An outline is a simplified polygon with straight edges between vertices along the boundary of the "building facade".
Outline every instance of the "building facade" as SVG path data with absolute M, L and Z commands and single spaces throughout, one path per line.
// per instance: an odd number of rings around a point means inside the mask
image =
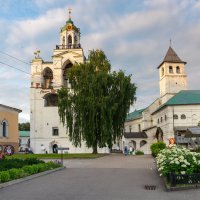
M 31 100 L 30 104 L 31 109 L 30 120 L 30 135 L 31 147 L 34 153 L 57 153 L 57 147 L 68 147 L 70 153 L 88 153 L 92 152 L 92 149 L 87 148 L 83 141 L 81 148 L 75 147 L 69 140 L 68 136 L 66 132 L 66 128 L 60 123 L 60 119 L 58 113 L 58 109 L 57 104 L 58 100 L 57 91 L 62 87 L 67 87 L 70 91 L 70 86 L 66 77 L 66 73 L 69 68 L 73 67 L 74 63 L 80 63 L 84 62 L 85 58 L 83 50 L 80 43 L 80 29 L 74 25 L 74 23 L 71 18 L 71 15 L 64 26 L 60 29 L 60 43 L 53 51 L 52 61 L 46 63 L 39 55 L 39 51 L 35 52 L 35 57 L 31 63 Z M 104 149 L 99 149 L 99 152 L 107 153 L 107 148 L 102 148 Z
M 10 150 L 11 148 L 16 153 L 18 152 L 19 144 L 18 140 L 19 136 L 18 131 L 18 114 L 22 111 L 16 108 L 15 108 L 0 104 L 0 151 L 5 151 L 6 153 L 6 149 Z
M 160 89 L 160 96 L 150 105 L 147 108 L 135 111 L 129 114 L 127 117 L 125 125 L 125 133 L 122 140 L 123 144 L 122 146 L 132 146 L 136 149 L 144 151 L 145 154 L 151 154 L 150 146 L 153 142 L 162 141 L 169 145 L 169 138 L 175 138 L 175 142 L 189 147 L 193 146 L 194 147 L 199 144 L 198 139 L 194 140 L 185 137 L 186 132 L 187 128 L 194 127 L 198 127 L 200 120 L 200 90 L 188 90 L 187 76 L 185 72 L 185 68 L 186 62 L 182 61 L 176 53 L 170 46 L 162 63 L 158 66 L 158 70 L 160 79 L 159 83 Z

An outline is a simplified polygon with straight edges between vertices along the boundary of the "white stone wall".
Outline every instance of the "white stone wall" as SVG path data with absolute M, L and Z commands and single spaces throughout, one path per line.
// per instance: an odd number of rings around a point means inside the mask
M 187 76 L 185 73 L 185 64 L 183 63 L 166 63 L 166 62 L 159 68 L 160 84 L 160 97 L 162 97 L 162 104 L 163 104 L 168 100 L 175 94 L 182 90 L 187 90 L 188 86 L 187 81 Z M 176 68 L 178 65 L 180 69 L 180 73 L 178 73 L 176 72 Z M 171 66 L 173 70 L 173 73 L 169 73 L 169 67 Z M 163 72 L 164 69 L 164 74 Z

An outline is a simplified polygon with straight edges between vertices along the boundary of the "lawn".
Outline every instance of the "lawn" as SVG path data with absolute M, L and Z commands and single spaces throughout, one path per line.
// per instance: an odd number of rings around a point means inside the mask
M 30 158 L 47 159 L 59 159 L 61 158 L 61 154 L 14 154 L 14 155 L 7 157 L 7 159 L 16 158 L 23 159 Z M 101 157 L 107 155 L 105 154 L 88 154 L 90 153 L 86 154 L 82 153 L 83 154 L 63 154 L 63 159 L 93 159 Z

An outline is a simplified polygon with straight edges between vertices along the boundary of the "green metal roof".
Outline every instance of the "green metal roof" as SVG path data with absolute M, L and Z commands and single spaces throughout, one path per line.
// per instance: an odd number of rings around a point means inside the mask
M 180 105 L 193 105 L 200 104 L 200 90 L 183 90 L 181 91 L 171 98 L 164 104 L 159 107 L 153 114 L 157 112 L 167 106 Z
M 126 118 L 126 121 L 129 121 L 141 118 L 142 116 L 142 112 L 147 108 L 143 108 L 145 109 L 136 110 L 133 112 L 128 114 Z
M 19 137 L 30 137 L 30 131 L 19 131 Z

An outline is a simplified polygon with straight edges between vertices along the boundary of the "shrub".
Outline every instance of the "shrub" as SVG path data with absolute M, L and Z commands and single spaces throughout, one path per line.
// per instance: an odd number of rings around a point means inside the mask
M 195 152 L 200 153 L 200 146 L 198 146 L 195 150 Z
M 10 177 L 11 180 L 21 178 L 25 176 L 26 175 L 23 169 L 11 169 L 7 171 L 9 173 Z
M 140 150 L 136 150 L 135 155 L 144 155 L 144 152 Z
M 45 171 L 50 170 L 55 168 L 60 167 L 60 165 L 52 162 L 47 162 L 49 163 L 41 163 L 32 165 L 28 165 L 24 166 L 20 169 L 15 169 L 15 168 L 0 172 L 0 182 L 7 182 L 7 181 L 16 179 L 24 177 L 30 175 Z
M 25 166 L 21 169 L 25 170 L 23 171 L 30 175 L 34 174 L 38 172 L 38 168 L 32 165 L 33 166 L 29 165 L 31 166 Z
M 0 182 L 4 183 L 5 182 L 9 181 L 10 180 L 10 176 L 8 172 L 7 171 L 4 171 L 0 172 Z
M 153 156 L 156 157 L 161 150 L 166 148 L 166 144 L 163 142 L 156 142 L 158 143 L 153 143 L 150 147 L 151 151 Z
M 43 163 L 45 162 L 40 160 L 39 160 L 35 158 L 30 158 L 26 159 L 5 159 L 0 161 L 0 171 L 4 171 L 15 168 L 22 168 L 23 166 L 36 164 Z
M 200 153 L 192 152 L 189 150 L 188 149 L 174 146 L 170 149 L 165 149 L 161 150 L 156 159 L 158 170 L 159 171 L 161 172 L 161 175 L 165 176 L 169 173 L 172 172 L 176 174 L 187 174 L 200 173 Z

